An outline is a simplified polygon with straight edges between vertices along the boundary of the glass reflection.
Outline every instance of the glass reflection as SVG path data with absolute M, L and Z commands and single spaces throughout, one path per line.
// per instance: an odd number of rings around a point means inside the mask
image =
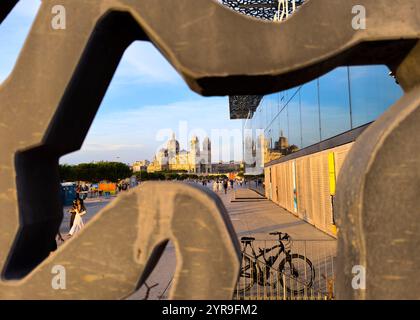
M 320 86 L 319 87 L 320 112 L 321 124 L 321 140 L 327 139 L 349 130 L 351 129 L 350 106 L 349 91 L 348 72 L 349 68 L 345 67 L 346 68 L 339 68 L 332 72 L 325 75 L 319 79 Z
M 252 161 L 248 162 L 244 158 L 249 168 L 261 174 L 263 164 L 272 161 L 350 130 L 373 121 L 402 96 L 402 91 L 389 74 L 389 70 L 384 66 L 364 66 L 362 67 L 340 67 L 319 78 L 299 87 L 265 96 L 256 111 L 246 122 L 244 128 L 244 152 L 251 150 L 250 156 Z M 245 133 L 248 129 L 250 133 Z
M 319 81 L 315 80 L 303 86 L 300 91 L 301 95 L 300 104 L 301 102 L 302 132 L 302 146 L 303 148 L 319 142 L 320 142 L 321 138 L 320 127 L 320 120 L 318 100 L 318 82 Z
M 389 69 L 384 66 L 372 66 L 370 67 L 353 67 L 349 70 L 352 111 L 352 117 L 353 127 L 357 127 L 373 121 L 379 117 L 387 108 L 393 104 L 402 96 L 403 92 L 401 88 L 389 74 Z

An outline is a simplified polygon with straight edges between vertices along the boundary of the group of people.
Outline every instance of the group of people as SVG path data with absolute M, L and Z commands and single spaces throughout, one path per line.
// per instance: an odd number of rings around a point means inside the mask
M 213 182 L 213 190 L 214 192 L 218 192 L 224 190 L 225 195 L 226 194 L 229 187 L 232 189 L 234 189 L 234 180 L 221 179 L 221 180 L 218 179 Z
M 89 188 L 87 185 L 78 185 L 76 189 L 76 198 L 77 199 L 73 200 L 72 207 L 68 210 L 68 214 L 70 214 L 69 232 L 68 235 L 70 237 L 80 231 L 84 226 L 83 216 L 87 213 L 86 208 L 84 204 L 84 199 L 86 199 Z M 117 189 L 119 192 L 128 190 L 130 186 L 125 182 L 121 182 L 117 185 Z M 59 240 L 64 241 L 63 237 L 59 233 Z
M 72 207 L 68 210 L 68 214 L 70 214 L 70 218 L 69 229 L 68 237 L 72 236 L 81 230 L 84 226 L 84 222 L 82 217 L 87 213 L 84 203 L 82 198 L 77 197 L 73 202 Z M 65 240 L 59 231 L 56 236 L 56 238 L 52 245 L 51 252 L 57 250 L 57 243 L 66 241 Z
M 76 187 L 76 198 L 79 198 L 83 200 L 87 198 L 90 187 L 85 184 L 85 185 L 78 184 Z
M 127 191 L 129 188 L 130 187 L 128 183 L 124 182 L 119 182 L 117 186 L 118 192 L 125 191 Z

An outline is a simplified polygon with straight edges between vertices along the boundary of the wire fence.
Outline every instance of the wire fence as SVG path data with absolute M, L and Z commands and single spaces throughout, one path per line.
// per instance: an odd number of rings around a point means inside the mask
M 295 240 L 284 245 L 289 254 L 283 252 L 277 257 L 279 242 L 268 240 L 254 240 L 255 256 L 248 245 L 247 251 L 242 254 L 241 272 L 234 295 L 234 299 L 244 300 L 334 300 L 334 283 L 335 279 L 334 268 L 334 262 L 336 254 L 336 240 Z M 261 250 L 275 248 L 268 253 Z

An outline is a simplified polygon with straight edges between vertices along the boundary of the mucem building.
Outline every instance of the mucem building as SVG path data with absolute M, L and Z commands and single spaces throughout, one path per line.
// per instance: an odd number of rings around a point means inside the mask
M 251 175 L 265 174 L 265 193 L 268 198 L 329 234 L 336 236 L 332 205 L 334 198 L 336 181 L 345 157 L 356 139 L 366 128 L 401 97 L 403 92 L 385 66 L 357 66 L 353 67 L 340 67 L 317 79 L 298 87 L 264 96 L 257 105 L 251 96 L 243 102 L 250 105 L 248 113 L 244 114 L 243 139 L 246 174 Z
M 267 95 L 234 96 L 230 97 L 231 119 L 244 119 L 243 128 L 243 143 L 245 174 L 249 176 L 256 176 L 264 174 L 264 191 L 267 198 L 320 229 L 335 237 L 337 233 L 333 210 L 333 204 L 336 191 L 336 182 L 342 165 L 350 148 L 361 133 L 403 95 L 403 91 L 389 69 L 381 64 L 370 66 L 352 66 L 340 67 L 316 79 L 294 88 Z M 303 1 L 289 1 L 287 15 L 283 12 L 286 8 L 277 1 L 224 1 L 225 4 L 240 13 L 266 20 L 284 19 L 298 10 Z

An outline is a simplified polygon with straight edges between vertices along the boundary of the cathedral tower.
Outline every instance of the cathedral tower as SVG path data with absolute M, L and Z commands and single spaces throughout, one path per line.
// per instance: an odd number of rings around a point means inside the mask
M 210 173 L 211 171 L 211 142 L 209 138 L 207 137 L 206 137 L 203 142 L 203 148 L 201 156 L 202 162 L 203 166 L 204 164 L 204 170 L 202 170 L 206 173 Z

